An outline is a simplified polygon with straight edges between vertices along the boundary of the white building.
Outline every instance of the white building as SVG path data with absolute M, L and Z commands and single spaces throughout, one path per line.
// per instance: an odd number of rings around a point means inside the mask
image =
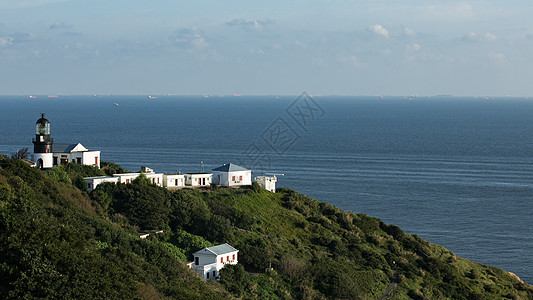
M 57 166 L 66 164 L 70 162 L 75 163 L 87 165 L 92 165 L 96 166 L 100 169 L 100 151 L 91 151 L 84 147 L 80 142 L 76 144 L 53 144 L 52 148 L 53 166 Z
M 234 265 L 238 263 L 238 250 L 226 243 L 219 245 L 202 249 L 194 253 L 193 252 L 194 260 L 191 267 L 206 280 L 215 279 L 219 280 L 219 272 L 226 264 L 230 264 Z
M 198 187 L 199 186 L 210 186 L 210 185 L 212 181 L 213 174 L 211 173 L 188 173 L 184 174 L 185 181 L 185 185 L 188 186 Z
M 163 186 L 169 189 L 180 188 L 185 186 L 185 175 L 181 174 L 164 174 L 163 177 Z
M 117 183 L 119 178 L 118 177 L 108 176 L 99 176 L 95 177 L 88 177 L 84 178 L 84 179 L 88 185 L 87 192 L 90 192 L 94 190 L 98 185 L 106 182 L 110 182 L 115 184 Z
M 141 174 L 139 171 L 135 173 L 131 173 L 113 174 L 113 176 L 106 176 L 88 177 L 84 178 L 88 185 L 87 191 L 90 192 L 96 188 L 100 184 L 105 182 L 129 184 Z M 152 169 L 145 167 L 141 167 L 145 175 L 150 181 L 153 184 L 160 186 L 164 186 L 165 182 L 165 174 L 159 173 L 155 173 Z
M 275 193 L 276 189 L 277 176 L 258 176 L 254 178 L 255 182 L 259 184 L 262 188 L 271 192 Z
M 225 164 L 217 168 L 213 169 L 213 183 L 223 186 L 237 186 L 250 185 L 252 184 L 251 175 L 251 170 L 242 167 L 235 164 L 229 163 L 230 164 Z
M 41 118 L 36 123 L 36 136 L 32 141 L 34 145 L 34 153 L 32 156 L 32 160 L 36 163 L 36 167 L 43 169 L 46 168 L 50 168 L 66 164 L 70 162 L 87 165 L 92 165 L 100 168 L 100 151 L 90 151 L 79 143 L 75 144 L 55 144 L 51 136 L 51 129 L 50 122 L 45 118 L 43 113 Z
M 118 178 L 118 182 L 126 184 L 130 183 L 140 175 L 142 173 L 124 173 L 122 174 L 113 174 L 113 176 Z M 144 173 L 145 176 L 149 179 L 151 183 L 156 185 L 159 186 L 163 186 L 163 173 L 158 173 L 152 172 L 154 173 Z

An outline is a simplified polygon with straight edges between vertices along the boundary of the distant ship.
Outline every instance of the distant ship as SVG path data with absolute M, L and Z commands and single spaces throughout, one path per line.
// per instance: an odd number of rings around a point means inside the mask
M 48 98 L 57 98 L 60 96 L 54 95 L 48 95 Z
M 119 104 L 115 102 L 115 103 L 112 104 L 115 106 L 119 106 Z
M 148 99 L 157 99 L 160 97 L 152 96 L 148 96 Z
M 34 99 L 38 97 L 30 95 L 29 97 L 30 99 Z

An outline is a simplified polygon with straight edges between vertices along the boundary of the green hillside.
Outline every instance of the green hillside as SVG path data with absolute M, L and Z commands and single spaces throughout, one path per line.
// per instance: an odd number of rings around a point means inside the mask
M 365 215 L 345 212 L 331 205 L 314 200 L 288 189 L 279 189 L 276 195 L 254 186 L 240 189 L 185 189 L 173 192 L 151 185 L 141 177 L 130 184 L 102 184 L 88 196 L 79 177 L 98 175 L 101 171 L 90 167 L 73 165 L 62 166 L 47 173 L 31 168 L 21 162 L 3 157 L 0 161 L 0 287 L 0 298 L 5 298 L 162 299 L 225 299 L 233 297 L 247 299 L 379 299 L 393 281 L 398 283 L 392 290 L 390 299 L 533 299 L 533 288 L 502 270 L 468 261 L 439 246 L 428 243 L 416 236 L 405 234 L 401 229 Z M 239 265 L 226 267 L 221 272 L 221 282 L 205 282 L 185 265 L 194 252 L 204 247 L 225 242 L 239 249 Z M 139 239 L 138 232 L 163 228 L 165 233 Z

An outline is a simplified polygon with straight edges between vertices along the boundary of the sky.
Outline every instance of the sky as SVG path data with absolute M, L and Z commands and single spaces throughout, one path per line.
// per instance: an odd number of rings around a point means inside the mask
M 172 94 L 187 95 L 196 94 L 299 95 L 302 91 L 323 95 L 432 95 L 449 94 L 465 96 L 533 96 L 533 2 L 529 0 L 492 1 L 374 0 L 213 1 L 147 0 L 0 0 L 0 94 Z

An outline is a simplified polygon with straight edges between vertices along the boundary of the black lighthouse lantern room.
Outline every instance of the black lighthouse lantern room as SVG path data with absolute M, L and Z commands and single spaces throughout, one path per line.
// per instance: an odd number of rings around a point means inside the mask
M 44 113 L 42 113 L 41 118 L 37 120 L 36 125 L 36 137 L 33 141 L 34 147 L 34 153 L 52 153 L 53 139 L 50 138 L 50 122 L 44 117 Z

